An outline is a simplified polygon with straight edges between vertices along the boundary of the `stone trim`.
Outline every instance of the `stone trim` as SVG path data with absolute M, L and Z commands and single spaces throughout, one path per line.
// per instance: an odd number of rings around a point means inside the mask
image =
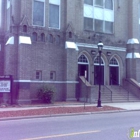
M 63 83 L 70 84 L 78 84 L 80 82 L 78 81 L 40 81 L 26 80 L 14 80 L 14 82 L 18 82 L 21 83 L 19 82 L 28 83 L 50 83 L 63 84 Z

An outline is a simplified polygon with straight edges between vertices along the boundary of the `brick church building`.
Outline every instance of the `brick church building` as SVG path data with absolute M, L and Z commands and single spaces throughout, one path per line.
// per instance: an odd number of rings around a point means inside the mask
M 83 100 L 85 92 L 88 93 L 88 101 L 93 102 L 97 100 L 99 77 L 101 78 L 102 90 L 101 92 L 109 96 L 102 95 L 102 100 L 110 102 L 114 100 L 112 95 L 116 95 L 115 87 L 120 94 L 119 87 L 123 91 L 127 91 L 127 101 L 129 100 L 130 94 L 132 94 L 139 98 L 140 90 L 139 82 L 140 84 L 140 46 L 139 42 L 140 36 L 140 0 L 0 0 L 0 75 L 12 75 L 13 81 L 12 95 L 15 103 L 29 103 L 37 101 L 36 92 L 39 87 L 44 84 L 48 84 L 54 86 L 56 90 L 55 97 L 55 101 Z M 100 39 L 104 45 L 101 56 L 101 66 L 99 66 L 98 48 L 97 45 Z M 9 101 L 10 97 L 9 93 L 2 93 L 0 98 Z M 101 67 L 101 73 L 99 76 L 99 67 Z M 118 95 L 122 98 L 126 101 L 122 95 Z M 85 80 L 85 72 L 86 71 L 87 77 Z

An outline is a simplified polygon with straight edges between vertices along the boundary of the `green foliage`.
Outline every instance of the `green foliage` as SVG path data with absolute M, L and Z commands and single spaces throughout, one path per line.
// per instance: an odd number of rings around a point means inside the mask
M 43 102 L 48 103 L 53 103 L 54 101 L 54 97 L 55 89 L 52 87 L 47 85 L 43 85 L 42 87 L 38 89 L 38 95 L 37 93 L 38 98 L 42 100 Z

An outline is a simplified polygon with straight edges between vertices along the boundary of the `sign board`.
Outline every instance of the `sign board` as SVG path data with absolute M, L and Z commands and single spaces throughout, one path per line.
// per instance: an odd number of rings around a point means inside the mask
M 0 76 L 0 94 L 1 92 L 4 93 L 10 93 L 11 91 L 11 86 L 12 82 L 11 84 L 12 80 L 11 76 Z
M 11 83 L 10 80 L 0 80 L 0 92 L 10 92 L 11 87 Z

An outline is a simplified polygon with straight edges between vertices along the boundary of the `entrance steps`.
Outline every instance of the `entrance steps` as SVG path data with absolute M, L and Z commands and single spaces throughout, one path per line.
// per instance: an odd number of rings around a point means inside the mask
M 103 85 L 102 87 L 101 85 L 101 101 L 105 103 L 110 102 L 130 102 L 128 101 L 135 102 L 140 101 L 140 99 L 133 94 L 128 91 L 121 86 L 117 85 L 111 85 L 107 86 Z M 91 98 L 91 102 L 95 101 L 96 103 L 98 99 L 98 96 L 99 86 L 95 85 L 92 87 Z

